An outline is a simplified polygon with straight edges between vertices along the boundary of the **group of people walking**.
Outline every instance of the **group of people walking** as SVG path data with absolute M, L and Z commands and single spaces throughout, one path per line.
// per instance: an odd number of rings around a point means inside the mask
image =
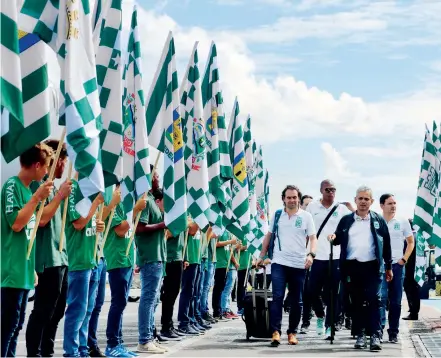
M 188 231 L 174 238 L 164 223 L 163 192 L 159 185 L 159 176 L 153 169 L 152 187 L 146 198 L 138 199 L 132 215 L 141 214 L 134 241 L 126 253 L 132 235 L 130 218 L 124 209 L 118 184 L 107 206 L 101 194 L 96 197 L 86 218 L 76 211 L 76 204 L 82 199 L 77 180 L 68 178 L 57 191 L 47 174 L 59 141 L 49 140 L 31 148 L 20 156 L 21 172 L 6 181 L 1 192 L 1 356 L 15 356 L 19 332 L 24 324 L 29 291 L 35 287 L 35 303 L 26 328 L 26 346 L 28 356 L 53 356 L 55 339 L 59 322 L 64 316 L 63 348 L 65 357 L 94 356 L 130 357 L 138 355 L 124 347 L 123 330 L 123 314 L 127 303 L 134 269 L 139 272 L 141 279 L 141 296 L 138 313 L 139 342 L 136 351 L 142 353 L 165 353 L 167 349 L 162 342 L 203 334 L 218 322 L 236 319 L 243 313 L 247 276 L 251 265 L 270 264 L 273 299 L 270 309 L 270 324 L 272 332 L 272 346 L 280 345 L 283 306 L 289 311 L 288 344 L 298 345 L 298 329 L 303 315 L 302 334 L 308 331 L 311 307 L 317 317 L 317 334 L 330 336 L 331 313 L 338 330 L 345 316 L 356 339 L 355 348 L 366 348 L 366 335 L 370 336 L 370 350 L 380 350 L 386 323 L 386 306 L 389 312 L 388 340 L 397 343 L 405 265 L 414 250 L 414 240 L 409 222 L 396 217 L 396 199 L 391 193 L 380 196 L 382 215 L 369 210 L 374 200 L 372 190 L 365 186 L 358 189 L 355 197 L 356 209 L 348 203 L 335 202 L 336 188 L 332 181 L 326 179 L 320 184 L 321 199 L 316 201 L 302 194 L 299 188 L 288 185 L 282 192 L 283 208 L 274 213 L 259 258 L 252 258 L 247 249 L 246 239 L 235 237 L 226 232 L 218 237 L 210 228 L 204 233 L 192 219 L 188 217 Z M 104 300 L 107 277 L 110 286 L 111 300 L 106 329 L 107 345 L 103 352 L 99 347 L 97 337 L 98 320 Z M 28 247 L 40 205 L 44 206 L 34 246 L 28 260 Z M 67 150 L 63 147 L 55 169 L 55 178 L 62 178 L 67 160 Z M 155 311 L 162 301 L 161 328 L 155 327 Z M 231 294 L 237 284 L 237 315 L 231 307 Z M 67 201 L 67 217 L 62 231 L 63 207 Z M 175 306 L 178 310 L 177 322 L 172 321 Z M 101 239 L 107 226 L 108 233 L 105 243 Z M 211 313 L 208 294 L 212 287 Z M 285 299 L 287 285 L 290 292 Z

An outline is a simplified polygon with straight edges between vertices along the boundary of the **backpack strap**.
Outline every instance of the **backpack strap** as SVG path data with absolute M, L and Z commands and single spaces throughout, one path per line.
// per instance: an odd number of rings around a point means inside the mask
M 331 210 L 326 217 L 322 223 L 320 227 L 317 232 L 317 239 L 318 239 L 321 232 L 324 227 L 332 215 L 336 210 L 338 207 L 340 203 L 337 203 Z
M 274 216 L 274 220 L 272 229 L 272 233 L 269 246 L 268 249 L 268 256 L 271 260 L 273 256 L 274 247 L 275 243 L 275 239 L 278 238 L 278 223 L 280 218 L 283 211 L 284 210 L 280 209 L 275 212 Z M 279 239 L 279 250 L 281 250 L 281 246 L 280 241 Z

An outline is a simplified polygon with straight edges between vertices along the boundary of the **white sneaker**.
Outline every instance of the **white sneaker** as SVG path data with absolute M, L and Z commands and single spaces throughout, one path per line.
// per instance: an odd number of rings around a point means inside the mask
M 325 339 L 327 340 L 331 339 L 331 329 L 329 326 L 326 330 L 325 335 Z
M 164 352 L 169 352 L 169 349 L 163 346 L 163 344 L 162 346 L 160 342 L 156 341 L 152 342 L 160 349 L 166 351 Z
M 320 336 L 325 334 L 324 320 L 326 319 L 322 318 L 317 318 L 317 322 L 316 331 L 317 335 L 319 335 Z
M 165 353 L 166 352 L 164 349 L 160 348 L 157 346 L 152 342 L 149 342 L 145 344 L 138 344 L 137 348 L 137 352 L 142 353 L 161 354 Z

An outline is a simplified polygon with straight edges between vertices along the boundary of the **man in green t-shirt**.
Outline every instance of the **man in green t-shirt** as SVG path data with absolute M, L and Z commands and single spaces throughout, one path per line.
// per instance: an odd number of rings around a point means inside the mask
M 53 181 L 47 181 L 43 184 L 32 194 L 30 187 L 32 181 L 41 181 L 47 173 L 49 164 L 53 153 L 51 149 L 44 144 L 37 144 L 20 155 L 20 163 L 21 169 L 18 175 L 10 178 L 6 181 L 2 189 L 1 196 L 1 292 L 1 357 L 11 357 L 15 356 L 18 336 L 25 319 L 27 301 L 29 292 L 38 282 L 38 278 L 35 272 L 35 244 L 31 252 L 30 258 L 27 259 L 28 246 L 35 224 L 36 217 L 35 213 L 37 206 L 49 196 L 53 189 Z
M 72 179 L 72 191 L 69 197 L 65 233 L 67 249 L 69 261 L 68 284 L 67 307 L 65 314 L 63 347 L 65 356 L 72 357 L 79 356 L 89 356 L 88 337 L 88 331 L 90 318 L 95 305 L 98 287 L 98 279 L 94 276 L 98 273 L 95 269 L 97 265 L 96 255 L 94 255 L 96 238 L 97 233 L 104 232 L 105 226 L 104 222 L 97 217 L 96 212 L 104 200 L 101 192 L 93 201 L 87 217 L 83 217 L 77 212 L 76 207 L 77 203 L 83 198 L 77 181 Z
M 123 313 L 127 303 L 131 283 L 134 264 L 134 242 L 132 242 L 128 256 L 126 252 L 132 232 L 131 224 L 129 221 L 123 205 L 120 201 L 121 197 L 118 185 L 115 191 L 111 202 L 107 208 L 110 213 L 114 209 L 114 214 L 111 222 L 107 221 L 107 225 L 110 227 L 104 248 L 104 253 L 106 260 L 108 276 L 111 293 L 111 302 L 108 316 L 106 333 L 107 339 L 107 347 L 105 353 L 106 357 L 126 357 L 132 355 L 123 345 L 122 332 Z M 134 208 L 133 213 L 134 217 L 146 207 L 146 199 L 140 198 Z
M 141 296 L 139 306 L 138 317 L 139 342 L 136 350 L 141 353 L 150 353 L 157 354 L 165 353 L 166 349 L 155 343 L 154 328 L 155 321 L 154 316 L 155 311 L 159 297 L 160 290 L 163 274 L 164 265 L 166 262 L 166 241 L 164 232 L 166 228 L 163 216 L 163 191 L 159 187 L 159 180 L 155 172 L 152 182 L 152 190 L 148 193 L 146 207 L 142 212 L 139 223 L 136 229 L 137 263 L 140 268 L 141 282 Z
M 226 231 L 221 235 L 220 235 L 216 244 L 216 259 L 217 259 L 214 279 L 214 283 L 212 301 L 213 315 L 215 319 L 223 321 L 231 319 L 222 311 L 221 302 L 221 297 L 223 294 L 227 281 L 227 266 L 230 270 L 237 264 L 233 255 L 234 247 L 237 243 L 237 239 L 233 237 L 230 240 L 230 234 Z M 228 295 L 232 295 L 230 290 Z
M 68 262 L 65 245 L 60 253 L 60 243 L 62 220 L 63 203 L 70 194 L 72 185 L 69 177 L 60 187 L 58 191 L 54 188 L 50 193 L 41 218 L 35 240 L 36 252 L 35 263 L 39 283 L 35 291 L 35 302 L 27 324 L 26 333 L 26 339 L 27 357 L 51 357 L 54 353 L 54 343 L 59 322 L 63 317 L 66 306 Z M 55 170 L 55 179 L 61 179 L 67 162 L 67 154 L 66 145 L 63 144 Z M 59 144 L 59 140 L 49 140 L 45 142 L 55 153 Z M 30 187 L 34 193 L 46 181 L 47 177 L 40 183 L 35 180 Z
M 213 324 L 217 322 L 211 314 L 210 315 L 208 304 L 208 297 L 210 288 L 213 284 L 215 268 L 216 268 L 216 253 L 215 255 L 217 237 L 210 227 L 207 232 L 206 235 L 207 259 L 202 259 L 201 266 L 201 270 L 204 266 L 204 274 L 201 289 L 201 299 L 200 308 L 201 314 L 203 319 Z

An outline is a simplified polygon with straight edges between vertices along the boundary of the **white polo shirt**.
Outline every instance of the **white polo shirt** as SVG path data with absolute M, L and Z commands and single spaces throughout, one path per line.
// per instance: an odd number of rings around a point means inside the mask
M 355 213 L 354 214 L 355 221 L 349 230 L 348 234 L 349 236 L 348 240 L 347 253 L 347 260 L 356 260 L 360 262 L 365 262 L 372 261 L 376 259 L 374 238 L 373 237 L 370 226 L 370 221 L 371 219 L 370 214 L 363 219 Z
M 308 236 L 315 235 L 316 231 L 312 217 L 310 213 L 302 209 L 300 209 L 291 217 L 283 210 L 278 223 L 278 236 L 275 240 L 272 263 L 276 263 L 282 265 L 295 268 L 304 268 L 307 252 L 306 244 Z M 271 233 L 274 229 L 274 214 L 269 227 Z
M 330 252 L 330 244 L 328 240 L 328 236 L 335 233 L 337 227 L 342 217 L 352 212 L 343 204 L 339 204 L 337 208 L 333 213 L 323 228 L 318 238 L 316 254 L 316 260 L 329 260 Z M 324 207 L 320 201 L 313 201 L 308 204 L 306 211 L 311 213 L 317 232 L 329 213 L 334 207 L 335 203 L 328 208 Z M 339 245 L 333 247 L 333 259 L 339 259 L 341 250 Z
M 391 241 L 392 257 L 392 262 L 396 263 L 403 257 L 404 245 L 406 238 L 413 235 L 411 227 L 409 221 L 405 219 L 398 218 L 394 218 L 387 223 L 389 231 Z

